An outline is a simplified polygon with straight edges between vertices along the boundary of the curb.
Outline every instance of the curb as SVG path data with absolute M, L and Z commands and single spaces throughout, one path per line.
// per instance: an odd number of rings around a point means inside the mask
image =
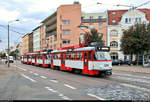
M 132 72 L 145 74 L 150 74 L 150 72 L 144 72 L 132 71 L 122 70 L 116 70 L 119 71 Z M 113 69 L 111 70 L 115 70 L 117 69 Z

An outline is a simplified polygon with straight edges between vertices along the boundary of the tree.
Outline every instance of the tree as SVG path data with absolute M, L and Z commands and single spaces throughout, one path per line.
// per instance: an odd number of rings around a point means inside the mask
M 131 26 L 129 29 L 124 31 L 123 34 L 121 41 L 121 50 L 122 50 L 124 54 L 130 54 L 132 56 L 134 54 L 138 55 L 137 56 L 137 63 L 139 60 L 139 54 L 142 54 L 143 56 L 144 52 L 145 51 L 146 51 L 150 50 L 150 39 L 149 41 L 150 37 L 150 24 L 138 24 Z
M 91 29 L 91 33 L 90 31 L 91 35 L 90 38 L 86 41 L 88 42 L 86 43 L 97 42 L 103 43 L 104 46 L 104 41 L 102 40 L 103 36 L 104 35 L 99 35 L 99 34 L 96 29 Z M 84 40 L 85 42 L 88 36 L 88 31 L 84 36 Z
M 9 56 L 12 56 L 16 59 L 17 54 L 15 53 L 17 52 L 14 51 L 10 52 Z
M 0 53 L 0 57 L 3 58 L 7 57 L 6 56 L 6 54 L 4 53 Z

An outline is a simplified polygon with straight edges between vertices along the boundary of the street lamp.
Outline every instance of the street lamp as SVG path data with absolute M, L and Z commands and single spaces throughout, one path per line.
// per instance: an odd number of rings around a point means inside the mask
M 8 64 L 8 68 L 10 66 L 9 63 L 9 51 L 10 53 L 9 48 L 9 24 L 15 22 L 15 21 L 19 21 L 19 19 L 15 19 L 17 20 L 9 21 L 8 24 L 8 60 L 7 58 Z

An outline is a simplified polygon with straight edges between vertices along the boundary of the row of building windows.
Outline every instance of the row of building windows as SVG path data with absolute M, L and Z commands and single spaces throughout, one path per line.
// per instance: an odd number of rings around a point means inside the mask
M 132 23 L 131 18 L 125 18 L 125 23 L 131 23 L 131 21 Z M 141 18 L 135 18 L 135 23 L 141 23 Z
M 102 16 L 99 16 L 94 18 L 93 16 L 89 16 L 89 19 L 102 19 Z M 86 19 L 83 15 L 81 18 L 84 19 L 85 18 Z
M 132 22 L 132 19 L 130 18 L 125 18 L 125 23 L 127 23 L 127 24 Z M 141 18 L 135 18 L 135 23 L 141 23 Z M 112 23 L 116 23 L 116 20 L 112 20 Z
M 114 41 L 113 41 L 111 43 L 110 41 L 110 46 L 113 47 L 118 47 L 118 42 Z
M 70 25 L 70 21 L 68 20 L 64 20 L 63 22 L 62 20 L 62 25 Z
M 90 24 L 89 27 L 91 29 L 95 28 L 94 27 L 94 24 Z M 103 29 L 103 24 L 99 24 L 99 29 Z M 86 27 L 82 26 L 81 25 L 80 29 L 84 29 Z

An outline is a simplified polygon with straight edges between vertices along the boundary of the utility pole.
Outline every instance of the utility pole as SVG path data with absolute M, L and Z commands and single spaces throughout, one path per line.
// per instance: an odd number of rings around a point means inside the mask
M 13 21 L 9 21 L 8 23 L 8 60 L 7 58 L 8 63 L 8 67 L 10 67 L 9 58 L 9 51 L 10 53 L 9 45 L 10 41 L 9 40 L 10 40 L 9 35 L 9 24 L 15 21 L 19 21 L 19 19 L 17 19 Z
M 7 56 L 8 60 L 8 68 L 10 66 L 9 63 L 9 22 L 8 24 L 8 58 Z

